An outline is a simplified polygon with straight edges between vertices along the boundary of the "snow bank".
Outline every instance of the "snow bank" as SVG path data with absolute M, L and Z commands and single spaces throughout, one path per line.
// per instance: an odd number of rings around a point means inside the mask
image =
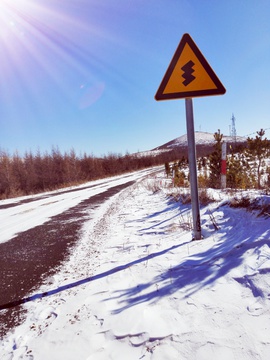
M 202 229 L 205 238 L 201 241 L 191 241 L 191 232 L 183 229 L 183 219 L 190 219 L 190 205 L 181 205 L 170 200 L 163 191 L 152 193 L 148 183 L 158 179 L 147 179 L 121 192 L 96 211 L 94 220 L 85 224 L 81 240 L 68 262 L 64 264 L 56 275 L 46 281 L 40 290 L 43 297 L 24 305 L 28 312 L 25 322 L 1 341 L 0 354 L 1 359 L 70 360 L 78 359 L 93 360 L 183 359 L 196 360 L 216 359 L 223 360 L 234 359 L 241 360 L 268 359 L 270 350 L 270 220 L 244 210 L 231 208 L 221 200 L 201 209 Z M 220 230 L 214 230 L 213 217 Z

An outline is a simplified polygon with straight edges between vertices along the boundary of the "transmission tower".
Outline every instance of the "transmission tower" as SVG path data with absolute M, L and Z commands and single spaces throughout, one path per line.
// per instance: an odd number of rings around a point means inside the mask
M 234 137 L 234 142 L 236 139 L 236 132 L 235 121 L 235 117 L 233 113 L 232 115 L 231 122 L 230 135 L 233 139 Z

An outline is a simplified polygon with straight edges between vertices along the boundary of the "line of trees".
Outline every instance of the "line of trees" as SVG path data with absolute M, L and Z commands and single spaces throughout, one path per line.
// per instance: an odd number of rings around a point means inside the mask
M 116 175 L 149 167 L 162 164 L 169 159 L 173 160 L 176 156 L 175 152 L 165 153 L 155 156 L 140 156 L 127 154 L 123 156 L 120 154 L 109 154 L 101 158 L 87 155 L 78 156 L 73 149 L 67 153 L 61 153 L 59 149 L 54 147 L 50 153 L 41 154 L 38 150 L 34 155 L 32 152 L 26 152 L 22 158 L 17 152 L 11 156 L 7 152 L 0 150 L 0 199 L 3 199 L 53 190 L 66 186 L 77 185 L 85 182 Z
M 270 157 L 270 143 L 268 139 L 264 137 L 265 132 L 262 128 L 257 134 L 255 138 L 247 138 L 247 147 L 237 152 L 233 152 L 228 158 L 227 184 L 232 188 L 244 188 L 242 189 L 255 188 L 260 189 L 264 187 L 270 188 L 270 167 L 266 162 Z
M 35 154 L 28 152 L 22 157 L 17 153 L 11 155 L 0 149 L 0 199 L 26 195 L 53 190 L 66 186 L 74 185 L 101 178 L 118 175 L 127 172 L 134 171 L 157 165 L 165 164 L 166 172 L 170 172 L 169 162 L 174 161 L 173 169 L 176 186 L 184 186 L 188 180 L 186 173 L 188 166 L 187 158 L 177 149 L 155 155 L 143 156 L 126 154 L 124 157 L 120 154 L 109 154 L 101 158 L 87 155 L 78 156 L 73 149 L 62 154 L 57 147 L 51 149 L 50 153 L 41 154 L 38 150 Z M 264 136 L 264 130 L 259 130 L 255 138 L 248 138 L 246 146 L 232 148 L 227 160 L 227 187 L 244 189 L 253 188 L 270 187 L 270 166 L 266 166 L 265 159 L 270 157 L 270 142 Z M 199 186 L 216 188 L 220 188 L 221 147 L 223 135 L 219 131 L 214 134 L 215 142 L 214 149 L 210 155 L 198 158 Z
M 245 145 L 231 146 L 227 149 L 228 154 L 227 159 L 227 187 L 234 189 L 270 188 L 270 166 L 267 162 L 267 159 L 270 159 L 270 141 L 264 137 L 265 132 L 262 128 L 253 139 L 248 137 Z M 221 188 L 221 151 L 223 136 L 219 130 L 214 134 L 215 144 L 212 152 L 207 156 L 199 157 L 197 162 L 198 164 L 198 181 L 199 187 Z M 168 175 L 174 173 L 174 186 L 183 186 L 187 185 L 188 177 L 188 162 L 183 160 L 176 162 L 171 167 L 165 162 L 165 170 Z
M 270 188 L 270 168 L 266 160 L 270 158 L 270 142 L 265 136 L 264 138 L 265 132 L 262 128 L 253 139 L 248 136 L 246 146 L 240 146 L 233 149 L 228 149 L 227 164 L 227 187 L 235 189 L 249 189 L 254 188 L 261 189 L 262 187 L 266 188 Z M 214 136 L 216 141 L 214 151 L 205 162 L 208 164 L 209 172 L 208 176 L 205 175 L 203 180 L 207 183 L 208 187 L 219 188 L 220 184 L 221 154 L 222 139 L 223 135 L 218 131 Z

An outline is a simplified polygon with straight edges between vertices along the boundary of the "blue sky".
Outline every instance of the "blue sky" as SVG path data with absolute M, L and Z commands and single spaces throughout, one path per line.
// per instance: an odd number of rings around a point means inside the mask
M 57 147 L 63 152 L 74 149 L 78 155 L 85 152 L 96 156 L 149 150 L 186 133 L 185 100 L 155 101 L 154 96 L 183 34 L 189 33 L 227 90 L 226 95 L 197 98 L 193 99 L 195 130 L 213 132 L 219 130 L 228 136 L 233 112 L 235 116 L 237 136 L 252 134 L 262 128 L 270 128 L 270 1 L 266 0 L 60 0 L 0 0 L 0 149 L 13 153 L 39 150 L 43 153 Z M 266 136 L 270 139 L 270 130 L 266 130 Z

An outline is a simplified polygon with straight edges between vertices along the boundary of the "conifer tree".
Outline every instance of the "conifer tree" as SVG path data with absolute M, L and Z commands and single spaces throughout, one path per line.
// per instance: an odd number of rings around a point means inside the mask
M 184 186 L 184 182 L 186 177 L 184 171 L 180 171 L 179 169 L 179 165 L 176 161 L 173 166 L 174 180 L 174 186 L 175 186 L 179 187 Z
M 213 152 L 210 154 L 209 159 L 209 187 L 216 188 L 220 188 L 221 182 L 221 150 L 223 134 L 221 134 L 219 128 L 217 133 L 215 131 L 214 138 L 216 142 L 217 143 L 215 143 Z
M 255 180 L 253 175 L 250 171 L 250 166 L 246 159 L 245 155 L 242 153 L 233 153 L 228 157 L 227 164 L 227 186 L 231 188 L 238 189 L 236 188 L 244 189 L 253 188 L 254 186 L 254 180 Z
M 167 178 L 171 175 L 170 165 L 169 162 L 165 162 L 165 171 Z
M 269 151 L 269 141 L 265 138 L 263 139 L 264 134 L 265 136 L 265 132 L 262 128 L 259 132 L 258 130 L 255 138 L 248 138 L 247 141 L 247 146 L 246 153 L 247 159 L 249 162 L 253 171 L 253 173 L 256 177 L 257 181 L 257 188 L 260 189 L 261 187 L 261 180 L 262 170 L 263 160 L 266 158 Z

